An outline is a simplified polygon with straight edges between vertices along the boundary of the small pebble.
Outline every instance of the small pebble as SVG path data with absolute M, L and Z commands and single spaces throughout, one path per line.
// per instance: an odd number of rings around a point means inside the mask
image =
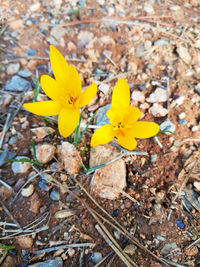
M 53 200 L 58 201 L 56 200 L 60 200 L 61 196 L 60 198 L 60 193 L 55 189 L 53 188 L 50 194 L 50 198 Z
M 179 121 L 178 119 L 178 123 L 182 125 L 186 125 L 187 123 L 184 119 L 180 119 Z
M 18 139 L 17 136 L 13 136 L 9 139 L 9 143 L 8 141 L 9 145 L 13 145 L 17 143 Z
M 24 78 L 27 78 L 31 76 L 33 74 L 27 69 L 23 69 L 25 70 L 20 70 L 18 73 L 18 75 Z
M 110 121 L 106 114 L 107 111 L 111 108 L 111 104 L 108 104 L 98 109 L 97 114 L 95 118 L 95 125 L 102 126 L 102 125 L 110 123 Z
M 26 249 L 28 249 L 32 247 L 34 241 L 32 237 L 30 236 L 25 236 L 21 237 L 16 237 L 16 240 L 20 247 Z
M 5 90 L 20 92 L 27 91 L 32 88 L 31 83 L 28 81 L 27 81 L 19 76 L 17 75 L 14 76 L 6 83 Z
M 179 119 L 185 119 L 186 115 L 184 112 L 182 112 L 178 114 Z
M 91 256 L 92 261 L 96 264 L 102 260 L 102 254 L 99 252 L 94 252 Z
M 46 180 L 42 179 L 40 179 L 38 183 L 38 187 L 39 186 L 41 190 L 45 191 L 49 191 L 50 189 L 50 188 Z
M 176 128 L 175 124 L 171 121 L 168 119 L 166 119 L 160 126 L 160 130 L 162 131 L 167 130 L 171 130 L 169 131 L 175 132 Z M 169 134 L 171 133 L 165 132 L 165 134 Z
M 29 50 L 25 50 L 26 54 L 29 56 L 34 56 L 36 52 L 36 50 L 34 49 L 27 49 Z
M 17 73 L 19 71 L 20 65 L 19 63 L 12 63 L 10 64 L 9 64 L 6 71 L 8 75 L 13 75 Z
M 158 157 L 158 155 L 156 154 L 152 154 L 151 157 L 151 163 L 155 163 L 157 161 Z
M 33 184 L 30 184 L 27 188 L 23 188 L 21 192 L 22 196 L 24 197 L 28 197 L 32 195 L 34 191 L 34 187 Z
M 52 160 L 56 151 L 56 147 L 50 144 L 40 144 L 36 146 L 36 156 L 39 162 L 41 162 L 43 164 L 47 163 Z
M 31 168 L 31 164 L 28 162 L 12 162 L 11 166 L 12 170 L 15 174 L 18 173 L 25 173 Z M 29 159 L 28 157 L 18 156 L 17 155 L 16 159 Z
M 120 232 L 118 231 L 114 231 L 114 235 L 117 240 L 120 240 Z
M 119 209 L 115 209 L 113 212 L 112 217 L 117 217 L 119 214 Z
M 185 227 L 185 226 L 181 220 L 177 220 L 176 223 L 176 224 L 180 229 L 184 229 Z
M 46 260 L 46 261 L 39 262 L 32 264 L 27 265 L 27 267 L 63 267 L 63 261 L 61 257 L 57 257 L 55 258 Z
M 194 132 L 199 130 L 199 127 L 196 125 L 192 127 L 191 131 Z

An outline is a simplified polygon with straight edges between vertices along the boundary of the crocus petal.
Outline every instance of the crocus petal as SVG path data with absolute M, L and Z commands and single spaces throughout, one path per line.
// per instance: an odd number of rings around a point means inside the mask
M 127 112 L 124 117 L 124 121 L 123 119 L 124 124 L 128 126 L 133 124 L 134 123 L 140 118 L 141 114 L 140 110 L 136 107 L 132 106 L 129 106 L 127 110 Z
M 79 97 L 81 93 L 81 82 L 80 77 L 76 69 L 73 65 L 70 65 L 69 68 L 69 78 L 70 80 L 68 85 L 67 88 L 69 92 L 74 97 L 80 98 Z
M 47 75 L 43 75 L 40 80 L 41 84 L 41 86 L 46 95 L 53 100 L 61 104 L 62 105 L 66 105 L 66 104 L 68 100 L 68 95 L 67 90 L 62 87 L 56 80 L 51 77 Z
M 153 122 L 142 121 L 139 121 L 135 122 L 130 130 L 131 134 L 133 134 L 134 137 L 139 138 L 148 138 L 156 135 L 159 131 L 159 125 L 157 123 Z
M 64 57 L 63 56 L 54 46 L 50 45 L 50 59 L 51 65 L 55 78 L 57 81 L 63 88 L 67 88 L 67 87 L 69 83 L 69 68 L 67 63 Z
M 61 109 L 61 106 L 57 103 L 53 101 L 39 101 L 41 102 L 27 103 L 23 104 L 23 107 L 30 112 L 31 112 L 37 115 L 44 116 L 51 116 L 58 115 Z
M 78 123 L 80 115 L 79 109 L 67 108 L 62 108 L 59 114 L 58 121 L 58 128 L 61 136 L 66 137 L 67 137 L 71 134 L 72 134 L 76 127 Z
M 100 128 L 96 130 L 92 136 L 91 141 L 91 146 L 93 147 L 98 145 L 102 145 L 107 143 L 111 141 L 114 137 L 114 131 L 112 130 L 112 126 L 109 124 L 107 124 L 100 127 Z
M 117 135 L 117 139 L 120 145 L 126 149 L 131 150 L 135 149 L 135 148 L 137 145 L 137 143 L 135 139 L 134 138 L 130 138 L 130 136 L 128 135 L 122 136 L 124 135 L 119 135 L 118 137 Z
M 82 92 L 80 98 L 79 107 L 82 107 L 88 104 L 95 96 L 97 92 L 97 86 L 95 82 L 94 82 Z
M 130 104 L 130 91 L 128 83 L 123 79 L 121 79 L 123 78 L 119 79 L 116 85 L 113 90 L 112 97 L 112 107 L 115 108 L 119 108 L 128 107 Z

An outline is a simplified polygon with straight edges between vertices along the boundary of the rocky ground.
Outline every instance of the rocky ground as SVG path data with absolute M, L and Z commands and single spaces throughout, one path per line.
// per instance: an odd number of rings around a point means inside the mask
M 144 267 L 173 266 L 200 266 L 200 241 L 199 226 L 200 210 L 200 147 L 200 117 L 199 113 L 200 101 L 200 4 L 198 0 L 170 1 L 120 1 L 91 0 L 69 1 L 65 0 L 21 1 L 3 0 L 0 9 L 0 167 L 0 266 L 140 266 Z M 73 64 L 79 72 L 84 87 L 95 81 L 98 85 L 98 96 L 84 109 L 81 131 L 96 111 L 95 119 L 76 149 L 69 139 L 60 138 L 57 128 L 57 118 L 45 118 L 33 115 L 23 109 L 22 104 L 33 100 L 37 86 L 37 78 L 44 74 L 52 75 L 49 58 L 49 44 L 56 46 L 66 58 L 69 64 Z M 100 125 L 108 119 L 105 114 L 111 99 L 112 89 L 121 76 L 129 82 L 131 93 L 131 104 L 137 106 L 142 112 L 141 119 L 158 122 L 161 130 L 168 130 L 172 132 L 162 133 L 159 137 L 138 141 L 138 148 L 132 152 L 126 151 L 118 146 L 115 141 L 103 146 L 90 149 L 90 140 L 94 126 Z M 3 159 L 19 159 L 25 157 L 32 162 L 7 162 Z M 46 96 L 41 89 L 36 100 L 47 100 Z M 104 163 L 108 165 L 95 170 L 91 168 Z

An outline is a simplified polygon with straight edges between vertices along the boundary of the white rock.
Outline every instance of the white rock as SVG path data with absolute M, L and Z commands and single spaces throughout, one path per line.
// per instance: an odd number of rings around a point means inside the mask
M 13 162 L 11 166 L 13 172 L 16 173 L 25 173 L 31 168 L 31 164 L 28 162 Z M 30 159 L 27 157 L 21 156 L 17 156 L 16 159 Z
M 145 99 L 144 95 L 139 91 L 135 90 L 132 92 L 132 93 L 131 97 L 133 101 L 140 102 L 140 103 L 144 103 Z
M 106 35 L 101 37 L 98 39 L 98 42 L 102 44 L 102 43 L 105 44 L 110 44 L 114 45 L 115 43 L 114 39 L 111 37 Z
M 200 191 L 200 182 L 195 181 L 193 184 L 195 188 L 199 191 Z
M 182 96 L 177 99 L 175 101 L 178 106 L 183 104 L 185 98 L 186 97 Z
M 183 112 L 179 113 L 181 114 L 178 114 L 179 119 L 184 119 L 186 116 L 187 115 Z
M 23 188 L 21 192 L 22 196 L 24 197 L 28 197 L 32 195 L 34 191 L 34 187 L 33 184 L 30 184 L 27 188 Z
M 150 109 L 151 112 L 154 117 L 163 117 L 167 115 L 168 114 L 168 110 L 166 109 L 161 105 L 157 103 L 154 103 L 152 107 Z
M 38 137 L 36 138 L 42 139 L 50 134 L 55 132 L 55 130 L 53 128 L 49 127 L 36 127 L 38 128 L 34 128 L 30 130 Z
M 190 64 L 191 60 L 191 57 L 189 53 L 187 48 L 183 46 L 179 46 L 177 49 L 177 52 L 179 56 L 186 64 Z
M 84 43 L 89 43 L 94 37 L 94 36 L 93 32 L 85 31 L 80 31 L 80 32 L 77 37 L 78 39 L 79 40 Z
M 167 101 L 168 96 L 167 95 L 167 90 L 165 90 L 161 88 L 157 88 L 146 100 L 148 101 L 146 102 L 154 103 L 159 102 L 163 102 Z
M 154 13 L 154 9 L 153 6 L 147 3 L 145 3 L 144 8 L 145 11 L 149 14 L 150 14 Z
M 196 126 L 193 126 L 191 130 L 192 130 L 192 132 L 198 131 L 199 129 L 198 125 L 194 125 Z
M 149 109 L 150 105 L 149 104 L 145 102 L 146 103 L 140 104 L 140 109 Z
M 99 90 L 101 91 L 105 94 L 103 95 L 107 95 L 109 90 L 109 85 L 107 84 L 102 83 L 101 85 L 100 83 Z
M 31 12 L 33 12 L 37 11 L 40 7 L 40 3 L 38 2 L 30 6 L 30 8 L 29 8 Z
M 58 145 L 57 151 L 58 157 L 63 164 L 65 169 L 67 172 L 70 175 L 78 173 L 80 169 L 81 168 L 79 163 L 82 163 L 82 160 L 80 155 L 74 145 L 68 142 L 63 142 L 59 147 Z
M 53 159 L 56 149 L 53 145 L 49 144 L 40 144 L 36 146 L 36 156 L 39 162 L 41 162 L 43 164 L 47 163 Z

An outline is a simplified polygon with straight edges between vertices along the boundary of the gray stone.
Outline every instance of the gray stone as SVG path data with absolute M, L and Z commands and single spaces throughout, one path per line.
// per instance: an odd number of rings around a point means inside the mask
M 50 194 L 50 198 L 53 200 L 58 200 L 56 201 L 60 200 L 61 196 L 60 198 L 60 194 L 56 189 L 52 189 L 51 193 Z
M 99 252 L 94 252 L 91 257 L 92 261 L 96 264 L 102 260 L 102 254 Z
M 166 119 L 160 126 L 160 130 L 163 131 L 164 130 L 168 130 L 174 132 L 175 132 L 176 128 L 175 124 L 171 121 L 168 119 Z M 165 134 L 171 134 L 167 132 L 166 132 Z
M 164 245 L 164 246 L 161 250 L 161 254 L 166 255 L 172 252 L 174 252 L 172 251 L 178 248 L 176 243 L 174 241 L 173 243 L 169 243 Z
M 10 138 L 8 143 L 11 145 L 16 144 L 18 140 L 16 135 L 14 136 L 13 136 Z
M 18 73 L 18 75 L 24 78 L 27 78 L 31 76 L 33 74 L 27 69 L 23 69 L 25 70 L 20 70 Z
M 34 264 L 28 265 L 28 267 L 63 267 L 63 261 L 61 257 L 55 257 L 57 258 L 47 260 L 43 262 L 39 262 Z
M 25 173 L 31 168 L 31 164 L 28 162 L 13 162 L 11 166 L 12 170 L 15 174 L 18 173 Z M 16 159 L 30 159 L 27 157 L 21 156 L 17 156 Z
M 154 46 L 163 46 L 168 44 L 170 42 L 168 40 L 158 39 L 158 40 L 154 42 Z
M 14 76 L 9 80 L 5 86 L 5 90 L 20 92 L 26 91 L 32 88 L 31 83 L 28 81 L 27 81 L 19 76 L 17 75 Z
M 111 104 L 108 104 L 98 109 L 97 114 L 95 120 L 95 124 L 99 126 L 105 125 L 106 124 L 110 124 L 110 121 L 106 114 L 107 111 L 111 108 Z
M 10 150 L 7 149 L 3 150 L 3 151 L 0 155 L 0 167 L 4 165 L 6 162 L 4 159 L 6 158 L 11 159 L 13 159 L 16 155 L 16 153 L 14 152 L 10 152 L 8 151 Z
M 158 155 L 156 154 L 152 154 L 150 160 L 151 158 L 151 163 L 155 163 L 157 161 L 158 157 Z
M 63 37 L 66 33 L 67 32 L 66 28 L 65 28 L 58 26 L 54 26 L 51 31 L 51 35 L 57 40 L 58 40 Z

